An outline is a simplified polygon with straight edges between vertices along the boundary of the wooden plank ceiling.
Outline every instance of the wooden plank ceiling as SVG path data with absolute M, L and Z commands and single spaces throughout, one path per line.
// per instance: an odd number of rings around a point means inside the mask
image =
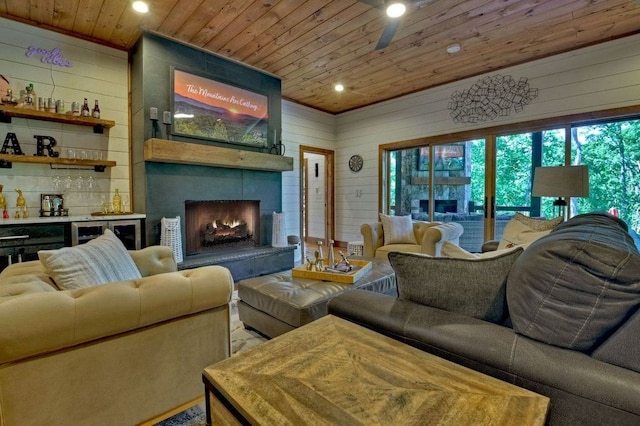
M 381 9 L 368 5 L 378 1 L 334 0 L 149 0 L 150 12 L 144 16 L 131 10 L 131 0 L 0 0 L 0 16 L 28 23 L 123 49 L 130 49 L 143 30 L 155 32 L 233 59 L 282 77 L 284 98 L 328 112 L 338 113 L 531 60 L 640 32 L 640 0 L 412 0 L 390 45 L 383 50 L 374 50 L 387 21 Z M 448 54 L 445 47 L 458 42 L 462 48 L 458 54 Z M 342 83 L 347 89 L 340 94 L 332 90 L 335 83 Z

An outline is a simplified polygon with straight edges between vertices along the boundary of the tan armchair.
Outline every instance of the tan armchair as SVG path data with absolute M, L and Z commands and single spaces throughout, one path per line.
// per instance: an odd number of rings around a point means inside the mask
M 415 238 L 418 244 L 384 244 L 384 234 L 382 222 L 363 224 L 361 227 L 361 233 L 363 237 L 364 246 L 363 251 L 364 256 L 387 260 L 388 253 L 392 251 L 421 253 L 433 256 L 440 256 L 441 246 L 444 241 L 450 241 L 458 245 L 460 236 L 463 232 L 463 228 L 460 224 L 453 222 L 446 223 L 414 221 L 413 226 Z

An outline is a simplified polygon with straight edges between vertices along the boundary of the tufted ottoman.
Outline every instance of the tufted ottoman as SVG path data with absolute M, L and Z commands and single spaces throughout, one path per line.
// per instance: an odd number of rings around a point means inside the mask
M 339 294 L 356 288 L 396 296 L 397 294 L 394 272 L 388 262 L 372 258 L 372 270 L 353 284 L 346 284 L 291 276 L 291 270 L 264 276 L 238 281 L 238 308 L 239 318 L 247 328 L 254 329 L 262 334 L 272 338 L 317 319 L 327 314 L 327 304 L 329 300 Z

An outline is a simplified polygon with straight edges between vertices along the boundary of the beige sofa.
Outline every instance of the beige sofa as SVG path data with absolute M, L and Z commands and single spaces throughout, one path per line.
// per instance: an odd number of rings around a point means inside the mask
M 202 372 L 205 367 L 230 355 L 230 303 L 233 287 L 232 275 L 224 267 L 212 266 L 177 272 L 171 248 L 155 246 L 130 253 L 144 278 L 66 291 L 57 290 L 39 261 L 14 264 L 0 274 L 0 426 L 29 425 L 135 425 L 188 406 L 203 395 Z
M 384 244 L 384 232 L 382 222 L 371 223 L 361 225 L 361 232 L 364 244 L 363 251 L 363 255 L 367 257 L 373 257 L 385 260 L 388 260 L 388 253 L 393 251 L 421 253 L 433 256 L 440 256 L 441 247 L 444 241 L 450 241 L 458 245 L 459 239 L 463 232 L 463 228 L 460 224 L 453 222 L 447 223 L 433 222 L 413 221 L 413 227 L 414 235 L 418 244 Z

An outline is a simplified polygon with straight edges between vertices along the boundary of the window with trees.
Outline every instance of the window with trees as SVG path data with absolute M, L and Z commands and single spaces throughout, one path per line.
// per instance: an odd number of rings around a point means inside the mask
M 479 251 L 482 242 L 489 238 L 499 238 L 507 221 L 518 211 L 531 216 L 553 217 L 553 198 L 531 196 L 534 169 L 538 166 L 585 165 L 589 166 L 590 197 L 571 199 L 571 215 L 596 211 L 615 213 L 637 232 L 640 226 L 640 120 L 627 118 L 623 120 L 607 120 L 586 124 L 567 123 L 546 129 L 536 122 L 537 131 L 504 132 L 481 139 L 455 140 L 455 134 L 442 143 L 439 137 L 427 139 L 420 145 L 385 150 L 387 171 L 384 206 L 384 211 L 397 215 L 410 214 L 415 220 L 460 221 L 466 229 L 460 245 L 469 251 Z M 492 182 L 488 182 L 490 176 L 496 176 Z M 488 225 L 490 232 L 483 232 Z

